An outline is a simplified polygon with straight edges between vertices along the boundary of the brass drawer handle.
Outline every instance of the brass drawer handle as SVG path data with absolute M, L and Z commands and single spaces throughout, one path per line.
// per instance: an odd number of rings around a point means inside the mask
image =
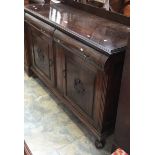
M 60 40 L 58 38 L 57 42 L 60 43 Z
M 87 57 L 90 57 L 84 53 L 83 56 L 84 56 L 84 60 L 86 60 Z
M 83 54 L 84 60 L 88 59 L 89 57 L 90 56 L 84 53 Z
M 83 52 L 85 50 L 82 48 L 80 48 L 80 51 Z
M 55 38 L 55 40 L 54 38 L 55 42 L 60 43 L 61 41 L 59 39 Z
M 41 28 L 41 32 L 45 33 L 47 31 L 43 30 L 43 29 L 44 28 Z
M 80 51 L 83 52 L 83 55 L 85 61 L 89 56 L 84 53 L 84 49 L 82 48 L 80 48 Z

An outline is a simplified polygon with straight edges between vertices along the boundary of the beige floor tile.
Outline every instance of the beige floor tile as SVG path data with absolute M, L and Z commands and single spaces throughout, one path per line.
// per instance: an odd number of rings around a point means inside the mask
M 54 95 L 50 95 L 44 85 L 37 79 L 29 78 L 25 73 L 25 77 L 24 84 L 25 82 L 24 95 L 24 130 L 25 140 L 33 154 L 34 155 L 110 155 L 106 154 L 108 149 L 110 148 L 111 141 L 107 144 L 103 150 L 97 150 L 94 145 L 94 137 L 90 133 L 86 127 L 73 115 L 73 113 L 68 110 Z
M 58 150 L 60 153 L 60 155 L 110 155 L 109 153 L 102 149 L 102 150 L 95 149 L 97 148 L 94 145 L 87 137 L 84 136 L 74 142 L 66 146 L 65 147 Z

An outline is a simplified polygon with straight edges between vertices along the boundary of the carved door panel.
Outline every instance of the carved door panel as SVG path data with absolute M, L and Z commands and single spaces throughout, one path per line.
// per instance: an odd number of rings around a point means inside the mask
M 86 63 L 85 59 L 78 56 L 69 51 L 69 50 L 60 44 L 55 42 L 54 47 L 56 55 L 56 67 L 57 85 L 57 89 L 69 102 L 76 110 L 82 112 L 83 116 L 90 122 L 95 125 L 97 124 L 96 112 L 97 110 L 98 104 L 100 104 L 99 100 L 100 96 L 100 91 L 98 91 L 100 88 L 100 78 L 98 70 L 94 67 Z
M 81 62 L 80 58 L 76 57 L 72 57 L 72 55 L 66 55 L 65 62 L 66 73 L 65 80 L 66 89 L 65 90 L 65 96 L 72 102 L 80 107 L 85 113 L 91 117 L 93 117 L 93 108 L 94 102 L 95 86 L 96 76 L 96 72 Z
M 52 38 L 48 37 L 39 31 L 33 28 L 31 28 L 32 32 L 31 34 L 32 38 L 32 51 L 33 63 L 33 67 L 35 67 L 35 69 L 39 70 L 39 73 L 46 77 L 47 77 L 52 80 L 54 80 L 51 78 L 55 77 L 53 75 L 54 66 L 53 68 L 53 57 L 52 42 Z
M 49 77 L 50 76 L 49 69 L 49 48 L 48 50 L 49 46 L 47 41 L 42 38 L 38 34 L 33 31 L 32 34 L 33 50 L 34 62 L 37 67 L 47 76 Z

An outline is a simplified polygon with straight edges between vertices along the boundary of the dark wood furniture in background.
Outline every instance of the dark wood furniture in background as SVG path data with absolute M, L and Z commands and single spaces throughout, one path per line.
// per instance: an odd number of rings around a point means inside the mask
M 118 105 L 117 115 L 116 124 L 114 135 L 114 142 L 112 150 L 112 153 L 115 149 L 120 148 L 121 148 L 124 150 L 128 153 L 130 153 L 130 39 L 129 41 L 127 51 L 125 56 L 125 60 L 124 65 L 122 79 L 121 85 L 120 94 Z
M 32 154 L 28 146 L 24 140 L 24 155 L 32 155 Z
M 103 1 L 99 0 L 65 0 L 67 1 L 81 3 L 85 5 L 91 6 L 97 8 L 99 9 L 97 10 L 104 10 L 102 9 L 106 10 L 119 14 L 121 14 L 125 16 L 130 17 L 130 0 L 101 0 Z
M 130 0 L 109 0 L 110 6 L 111 11 L 125 15 L 125 16 L 130 17 Z
M 29 0 L 24 0 L 24 5 L 25 5 L 29 4 Z
M 41 4 L 46 3 L 46 4 L 51 2 L 49 1 L 51 0 L 24 0 L 24 5 L 29 4 Z
M 25 68 L 28 73 L 39 77 L 49 89 L 53 93 L 60 99 L 61 99 L 66 106 L 92 131 L 96 137 L 96 147 L 100 148 L 104 146 L 106 135 L 114 129 L 117 107 L 117 103 L 119 92 L 124 55 L 125 50 L 127 43 L 129 28 L 125 25 L 103 18 L 94 15 L 67 5 L 51 3 L 50 5 L 29 5 L 25 7 L 25 50 L 26 66 Z
M 125 16 L 125 15 L 129 15 L 130 14 L 129 10 L 130 6 L 129 7 L 125 8 L 124 7 L 124 3 L 127 4 L 124 2 L 129 0 L 109 0 L 110 6 L 110 10 L 112 11 L 109 11 L 101 7 L 98 7 L 85 3 L 85 0 L 63 0 L 63 1 L 65 4 L 70 5 L 76 8 L 85 10 L 86 11 L 94 14 L 98 16 L 112 20 L 129 26 L 130 24 L 130 20 L 129 16 Z M 128 10 L 126 9 L 128 8 Z M 130 5 L 130 2 L 129 3 Z

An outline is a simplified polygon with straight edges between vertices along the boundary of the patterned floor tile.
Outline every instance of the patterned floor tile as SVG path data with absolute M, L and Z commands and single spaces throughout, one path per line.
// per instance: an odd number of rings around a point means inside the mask
M 93 144 L 87 137 L 83 136 L 83 137 L 68 145 L 63 148 L 59 149 L 60 155 L 109 155 L 109 153 L 102 149 L 103 150 L 100 150 L 96 149 L 96 148 Z
M 111 145 L 111 139 L 105 147 L 105 148 L 101 150 L 97 150 L 94 145 L 95 139 L 90 131 L 75 117 L 73 113 L 68 110 L 65 105 L 60 102 L 54 95 L 50 94 L 45 86 L 36 78 L 36 79 L 29 77 L 25 73 L 24 85 L 25 83 L 24 92 L 24 132 L 25 140 L 32 151 L 33 155 L 110 155 L 106 152 L 110 151 Z

